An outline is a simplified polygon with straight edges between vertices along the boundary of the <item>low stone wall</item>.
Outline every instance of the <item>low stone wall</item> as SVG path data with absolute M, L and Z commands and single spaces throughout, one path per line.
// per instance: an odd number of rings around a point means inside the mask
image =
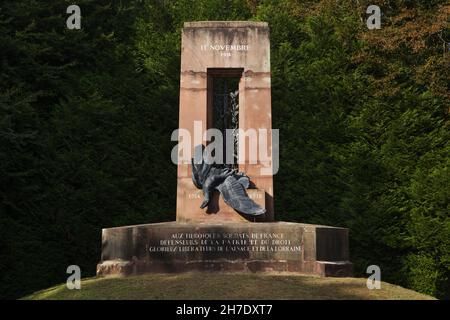
M 283 222 L 262 223 L 186 223 L 169 222 L 102 229 L 102 258 L 97 267 L 97 275 L 130 275 L 155 272 L 159 273 L 195 271 L 235 271 L 250 272 L 279 271 L 318 274 L 324 276 L 350 276 L 352 272 L 352 265 L 349 261 L 348 238 L 348 229 L 325 226 Z

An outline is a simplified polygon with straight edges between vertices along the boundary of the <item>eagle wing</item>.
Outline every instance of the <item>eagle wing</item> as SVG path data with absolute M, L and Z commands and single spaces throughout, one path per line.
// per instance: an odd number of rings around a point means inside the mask
M 265 214 L 266 210 L 249 198 L 245 190 L 243 185 L 233 176 L 228 176 L 216 189 L 220 192 L 226 204 L 227 204 L 237 211 L 244 214 L 256 216 Z

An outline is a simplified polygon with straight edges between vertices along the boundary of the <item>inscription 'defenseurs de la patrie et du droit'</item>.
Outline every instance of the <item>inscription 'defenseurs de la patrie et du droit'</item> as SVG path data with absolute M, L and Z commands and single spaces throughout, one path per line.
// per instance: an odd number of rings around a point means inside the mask
M 149 246 L 149 252 L 301 252 L 301 245 L 286 238 L 284 233 L 263 233 L 247 232 L 235 233 L 205 232 L 197 233 L 174 233 L 169 237 L 165 239 L 160 239 L 158 245 Z

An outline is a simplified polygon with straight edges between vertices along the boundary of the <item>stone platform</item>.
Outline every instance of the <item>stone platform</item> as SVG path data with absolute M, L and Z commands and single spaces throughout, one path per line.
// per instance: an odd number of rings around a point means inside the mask
M 215 271 L 260 272 L 268 271 L 310 273 L 325 276 L 352 276 L 352 265 L 349 261 L 348 236 L 348 229 L 317 225 L 282 222 L 260 223 L 191 223 L 167 222 L 102 229 L 102 258 L 97 267 L 97 275 L 131 275 L 147 273 L 162 273 L 196 271 Z

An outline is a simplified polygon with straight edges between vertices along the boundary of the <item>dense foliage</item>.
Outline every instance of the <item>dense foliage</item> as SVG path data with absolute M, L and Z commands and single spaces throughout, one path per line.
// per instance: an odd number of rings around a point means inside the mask
M 295 0 L 178 0 L 116 1 L 96 0 L 61 1 L 15 0 L 0 3 L 0 298 L 14 298 L 65 280 L 67 265 L 79 264 L 83 276 L 93 275 L 100 256 L 101 227 L 173 220 L 175 210 L 176 168 L 170 160 L 171 134 L 178 124 L 180 32 L 184 21 L 205 20 L 260 20 L 269 22 L 271 33 L 273 126 L 280 129 L 280 170 L 275 179 L 276 219 L 350 227 L 351 232 L 351 253 L 357 276 L 364 276 L 367 265 L 375 264 L 381 267 L 382 279 L 442 298 L 450 298 L 450 159 L 449 155 L 450 55 L 445 42 L 450 42 L 449 18 L 450 7 L 445 0 L 391 0 L 369 1 L 380 6 L 383 13 L 382 30 L 368 30 L 365 23 L 368 1 Z M 74 2 L 82 9 L 82 30 L 66 29 L 66 7 Z

